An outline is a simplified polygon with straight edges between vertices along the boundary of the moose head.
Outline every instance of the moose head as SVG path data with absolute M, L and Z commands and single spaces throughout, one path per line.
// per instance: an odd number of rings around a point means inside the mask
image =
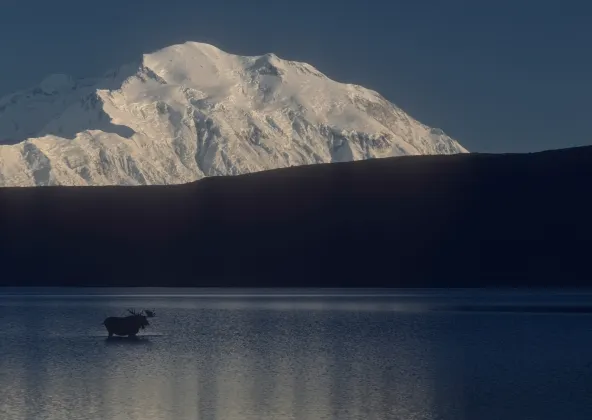
M 127 311 L 134 317 L 135 317 L 139 320 L 140 326 L 143 330 L 144 328 L 150 325 L 147 319 L 147 318 L 152 317 L 156 316 L 155 315 L 154 311 L 148 310 L 143 310 L 139 312 L 139 313 L 132 309 L 128 309 Z

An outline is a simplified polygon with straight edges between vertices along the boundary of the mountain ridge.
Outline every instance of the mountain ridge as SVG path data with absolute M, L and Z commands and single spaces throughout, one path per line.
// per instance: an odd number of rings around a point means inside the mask
M 414 119 L 376 92 L 357 85 L 340 83 L 325 76 L 310 64 L 280 59 L 274 53 L 257 56 L 240 56 L 226 53 L 211 45 L 189 42 L 158 50 L 101 77 L 76 80 L 64 75 L 50 75 L 38 87 L 18 92 L 0 99 L 0 186 L 79 185 L 120 185 L 173 184 L 189 182 L 208 176 L 232 175 L 306 164 L 359 160 L 400 155 L 467 153 L 466 149 L 439 129 L 429 127 Z

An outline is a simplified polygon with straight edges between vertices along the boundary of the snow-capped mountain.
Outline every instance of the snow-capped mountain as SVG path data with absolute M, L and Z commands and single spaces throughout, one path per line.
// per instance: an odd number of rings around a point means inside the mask
M 250 57 L 228 54 L 208 44 L 190 42 L 172 46 L 144 56 L 141 62 L 127 65 L 100 78 L 76 80 L 64 75 L 51 75 L 38 86 L 0 99 L 0 186 L 177 184 L 196 180 L 206 176 L 233 175 L 297 165 L 357 160 L 403 155 L 467 153 L 466 149 L 441 131 L 421 124 L 375 92 L 356 85 L 339 83 L 330 79 L 308 64 L 283 60 L 272 54 Z

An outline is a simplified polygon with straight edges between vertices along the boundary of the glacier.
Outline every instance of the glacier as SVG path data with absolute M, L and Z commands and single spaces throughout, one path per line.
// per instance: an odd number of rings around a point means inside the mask
M 0 98 L 0 187 L 48 186 L 155 185 L 181 184 L 212 176 L 236 175 L 293 166 L 362 160 L 395 156 L 469 153 L 466 149 L 439 129 L 422 124 L 376 92 L 357 85 L 334 81 L 309 64 L 281 59 L 272 53 L 259 56 L 242 56 L 227 53 L 209 44 L 186 42 L 143 55 L 142 59 L 96 78 L 75 79 L 69 76 L 58 74 L 47 77 L 37 86 Z

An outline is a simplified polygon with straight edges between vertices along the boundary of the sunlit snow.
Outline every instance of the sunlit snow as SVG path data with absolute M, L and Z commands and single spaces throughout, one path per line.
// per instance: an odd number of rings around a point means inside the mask
M 98 79 L 73 79 L 64 75 L 51 75 L 37 87 L 0 98 L 0 186 L 67 185 L 106 185 L 177 184 L 196 180 L 206 176 L 233 175 L 289 166 L 405 155 L 466 153 L 466 149 L 441 131 L 423 125 L 373 91 L 354 85 L 333 81 L 308 64 L 283 60 L 272 54 L 255 57 L 231 55 L 207 44 L 188 42 L 145 55 L 141 63 L 129 64 Z

